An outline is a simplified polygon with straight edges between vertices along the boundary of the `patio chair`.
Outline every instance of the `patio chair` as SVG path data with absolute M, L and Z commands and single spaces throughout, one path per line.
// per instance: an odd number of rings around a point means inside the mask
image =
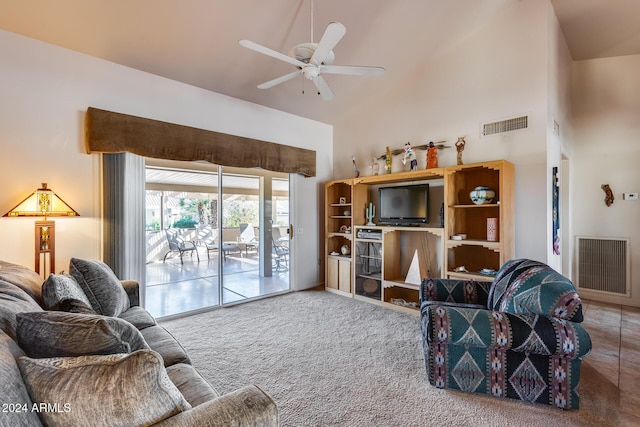
M 183 265 L 183 255 L 185 252 L 189 252 L 191 256 L 195 253 L 199 263 L 200 261 L 199 256 L 196 245 L 194 242 L 184 240 L 180 234 L 180 230 L 176 229 L 166 229 L 166 235 L 169 246 L 169 251 L 165 255 L 163 259 L 163 263 L 165 262 L 168 255 L 173 252 L 179 252 L 180 260 Z
M 249 248 L 255 249 L 257 252 L 259 247 L 259 241 L 256 237 L 254 228 L 251 223 L 242 223 L 239 225 L 240 237 L 240 242 L 245 245 L 245 254 L 247 254 Z
M 197 227 L 198 238 L 197 243 L 207 248 L 207 256 L 210 261 L 210 252 L 215 251 L 219 251 L 220 247 L 216 241 L 216 235 L 215 230 L 213 230 L 211 226 L 206 225 Z M 222 246 L 222 250 L 223 260 L 226 261 L 228 253 L 233 252 L 242 252 L 239 246 L 225 242 Z
M 277 243 L 274 239 L 272 242 L 273 247 L 273 251 L 275 267 L 276 271 L 287 270 L 288 268 L 289 248 L 281 243 Z

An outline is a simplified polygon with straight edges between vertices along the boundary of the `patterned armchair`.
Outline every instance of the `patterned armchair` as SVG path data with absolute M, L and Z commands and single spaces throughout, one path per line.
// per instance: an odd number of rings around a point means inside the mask
M 430 383 L 439 388 L 448 388 L 551 405 L 565 409 L 577 409 L 579 405 L 578 385 L 582 358 L 590 352 L 591 342 L 588 333 L 580 324 L 583 318 L 581 301 L 573 285 L 569 280 L 546 265 L 535 261 L 522 259 L 509 261 L 503 265 L 492 282 L 483 282 L 447 279 L 424 279 L 421 284 L 421 324 L 426 367 Z

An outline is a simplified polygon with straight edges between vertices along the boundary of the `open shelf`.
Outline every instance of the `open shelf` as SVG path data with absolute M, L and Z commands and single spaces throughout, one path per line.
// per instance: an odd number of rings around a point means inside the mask
M 419 290 L 414 290 L 396 286 L 395 287 L 385 288 L 384 291 L 384 302 L 400 307 L 406 311 L 418 312 L 420 307 L 419 300 Z
M 420 285 L 414 284 L 425 277 L 436 277 L 492 281 L 494 277 L 479 273 L 483 269 L 498 270 L 505 261 L 514 257 L 514 167 L 509 161 L 499 160 L 486 162 L 341 180 L 327 182 L 325 188 L 325 235 L 327 270 L 325 286 L 328 291 L 411 313 L 418 312 L 419 293 Z M 429 223 L 418 226 L 396 226 L 380 225 L 366 226 L 365 210 L 370 204 L 377 205 L 377 192 L 382 186 L 421 184 L 426 182 L 430 185 L 430 198 Z M 487 186 L 496 193 L 491 203 L 478 205 L 471 202 L 470 192 L 479 186 Z M 487 225 L 489 217 L 492 228 L 497 218 L 497 241 L 488 240 Z M 358 237 L 358 230 L 371 230 L 370 237 Z M 466 240 L 452 240 L 451 235 L 466 234 Z M 346 245 L 349 249 L 349 255 L 342 255 L 341 248 Z M 455 268 L 465 266 L 466 272 L 456 272 Z M 406 283 L 408 275 L 413 283 Z
M 387 288 L 394 287 L 399 287 L 411 290 L 419 291 L 420 285 L 409 283 L 404 282 L 403 280 L 399 278 L 400 279 L 394 280 L 384 280 L 383 285 L 383 287 Z
M 463 272 L 449 271 L 446 278 L 467 280 L 484 281 L 492 282 L 495 277 L 496 276 L 486 275 L 479 272 Z

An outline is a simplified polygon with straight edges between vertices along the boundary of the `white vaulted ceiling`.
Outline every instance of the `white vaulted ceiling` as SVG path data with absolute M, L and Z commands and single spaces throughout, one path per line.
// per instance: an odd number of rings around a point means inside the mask
M 336 94 L 335 100 L 327 102 L 316 95 L 312 84 L 300 77 L 268 90 L 256 89 L 257 85 L 294 70 L 292 66 L 241 47 L 237 41 L 247 39 L 284 53 L 296 44 L 310 41 L 310 0 L 55 0 L 0 0 L 0 28 L 137 69 L 223 94 L 331 124 L 376 96 L 390 91 L 437 53 L 473 35 L 489 18 L 518 2 L 543 0 L 315 0 L 314 36 L 316 43 L 329 22 L 340 21 L 347 27 L 347 33 L 335 49 L 336 65 L 367 65 L 384 67 L 387 73 L 383 77 L 327 76 L 326 79 Z M 570 48 L 574 60 L 633 54 L 640 54 L 640 26 L 636 23 L 640 12 L 640 0 L 551 0 Z

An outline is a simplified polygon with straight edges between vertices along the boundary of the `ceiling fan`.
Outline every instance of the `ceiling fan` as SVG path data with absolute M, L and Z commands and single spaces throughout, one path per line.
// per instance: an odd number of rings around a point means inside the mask
M 258 89 L 267 89 L 290 80 L 301 75 L 315 84 L 319 95 L 325 100 L 330 100 L 334 98 L 334 93 L 324 79 L 321 74 L 331 74 L 377 76 L 384 74 L 385 70 L 380 67 L 332 65 L 335 57 L 333 49 L 345 34 L 346 30 L 345 26 L 338 22 L 331 22 L 327 27 L 318 44 L 313 42 L 313 0 L 311 6 L 311 42 L 296 45 L 291 50 L 290 55 L 286 55 L 248 40 L 239 40 L 240 45 L 296 66 L 296 71 L 258 85 Z

